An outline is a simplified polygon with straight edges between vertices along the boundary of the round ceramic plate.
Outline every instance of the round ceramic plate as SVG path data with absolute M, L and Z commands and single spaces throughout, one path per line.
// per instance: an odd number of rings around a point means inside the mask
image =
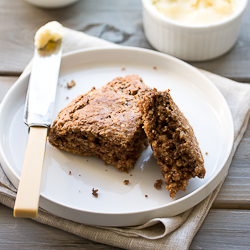
M 139 74 L 147 85 L 162 91 L 169 89 L 173 99 L 182 111 L 193 127 L 205 160 L 206 175 L 204 179 L 194 178 L 189 181 L 186 192 L 180 191 L 174 199 L 170 198 L 167 190 L 163 187 L 158 191 L 154 186 L 156 179 L 163 179 L 158 165 L 154 158 L 150 146 L 145 150 L 134 168 L 127 174 L 119 171 L 110 165 L 105 166 L 102 160 L 91 157 L 76 155 L 56 149 L 47 143 L 42 180 L 40 206 L 45 209 L 59 216 L 75 221 L 88 224 L 106 226 L 129 226 L 141 224 L 153 218 L 173 216 L 186 210 L 195 205 L 209 195 L 224 177 L 227 171 L 225 164 L 230 154 L 233 142 L 233 124 L 231 114 L 227 104 L 220 92 L 206 77 L 193 67 L 175 58 L 153 51 L 135 48 L 103 48 L 77 51 L 63 56 L 58 83 L 58 88 L 55 102 L 53 119 L 69 102 L 80 94 L 86 93 L 93 87 L 99 88 L 118 76 L 122 77 L 132 74 Z M 0 116 L 0 152 L 2 165 L 9 179 L 17 187 L 20 179 L 28 136 L 28 129 L 23 122 L 23 114 L 25 98 L 30 74 L 27 74 L 16 82 L 7 94 L 1 105 Z M 74 79 L 76 85 L 70 89 L 65 86 Z M 92 195 L 92 188 L 98 189 L 98 199 Z M 123 184 L 123 180 L 130 180 L 128 185 Z

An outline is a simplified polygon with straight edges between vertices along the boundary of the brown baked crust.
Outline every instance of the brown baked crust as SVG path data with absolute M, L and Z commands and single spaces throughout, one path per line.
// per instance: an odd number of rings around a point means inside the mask
M 144 129 L 149 140 L 155 157 L 161 169 L 162 174 L 164 178 L 166 188 L 170 193 L 170 195 L 173 199 L 179 190 L 185 191 L 188 184 L 189 179 L 197 176 L 200 178 L 204 178 L 205 172 L 203 157 L 193 130 L 191 126 L 171 97 L 169 91 L 159 92 L 155 89 L 146 95 L 140 105 L 141 110 L 143 114 L 144 124 Z
M 100 89 L 93 89 L 87 93 L 79 96 L 60 112 L 53 124 L 50 131 L 49 138 L 49 142 L 58 149 L 65 150 L 74 153 L 88 156 L 92 155 L 102 159 L 107 163 L 113 165 L 121 171 L 127 171 L 135 165 L 143 150 L 148 145 L 148 141 L 142 126 L 142 116 L 138 104 L 149 89 L 138 75 L 131 75 L 124 78 L 120 77 L 116 78 Z

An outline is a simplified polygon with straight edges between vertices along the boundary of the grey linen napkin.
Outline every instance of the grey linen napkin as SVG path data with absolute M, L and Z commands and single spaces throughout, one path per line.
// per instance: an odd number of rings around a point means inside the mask
M 118 228 L 92 226 L 81 224 L 58 217 L 41 209 L 39 211 L 39 216 L 35 220 L 41 223 L 49 225 L 88 239 L 97 242 L 127 249 L 170 249 L 179 250 L 188 249 L 194 237 L 204 220 L 224 181 L 224 179 L 215 190 L 206 198 L 196 206 L 181 214 L 170 218 L 156 218 L 151 220 L 143 225 L 134 227 Z M 234 145 L 230 156 L 226 164 L 229 166 L 236 149 L 243 136 L 247 126 L 250 113 L 250 85 L 238 83 L 202 70 L 200 71 L 209 78 L 221 92 L 224 96 L 229 106 L 232 113 L 234 124 Z M 112 43 L 72 30 L 65 28 L 66 34 L 64 38 L 64 52 L 85 48 L 110 46 L 117 46 Z M 10 182 L 0 166 L 0 202 L 8 207 L 13 208 L 16 195 L 16 189 Z M 30 69 L 31 63 L 26 68 L 24 72 Z

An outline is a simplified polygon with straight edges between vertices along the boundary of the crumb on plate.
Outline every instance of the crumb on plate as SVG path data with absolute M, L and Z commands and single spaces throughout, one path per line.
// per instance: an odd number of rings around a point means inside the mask
M 156 180 L 155 184 L 154 182 L 154 187 L 158 190 L 161 188 L 162 184 L 162 180 L 160 179 L 158 180 Z
M 98 196 L 98 192 L 97 194 L 98 190 L 99 189 L 94 189 L 93 187 L 92 191 L 92 195 L 96 197 L 97 199 Z
M 67 83 L 67 88 L 71 88 L 75 86 L 75 84 L 76 84 L 74 80 L 70 80 L 72 81 L 69 83 Z
M 129 181 L 130 180 L 124 180 L 123 183 L 124 185 L 128 185 Z

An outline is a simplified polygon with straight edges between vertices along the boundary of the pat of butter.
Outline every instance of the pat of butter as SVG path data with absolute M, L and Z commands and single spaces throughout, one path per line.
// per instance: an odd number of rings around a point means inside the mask
M 159 12 L 163 14 L 167 17 L 173 20 L 183 23 L 198 25 L 211 24 L 220 21 L 229 16 L 233 14 L 235 10 L 235 0 L 155 0 L 152 2 Z
M 63 37 L 65 33 L 64 32 L 63 27 L 60 23 L 56 21 L 52 21 L 41 27 L 36 33 L 34 38 L 35 42 L 34 43 L 37 49 L 39 49 L 45 47 L 49 41 L 55 41 L 55 42 Z

